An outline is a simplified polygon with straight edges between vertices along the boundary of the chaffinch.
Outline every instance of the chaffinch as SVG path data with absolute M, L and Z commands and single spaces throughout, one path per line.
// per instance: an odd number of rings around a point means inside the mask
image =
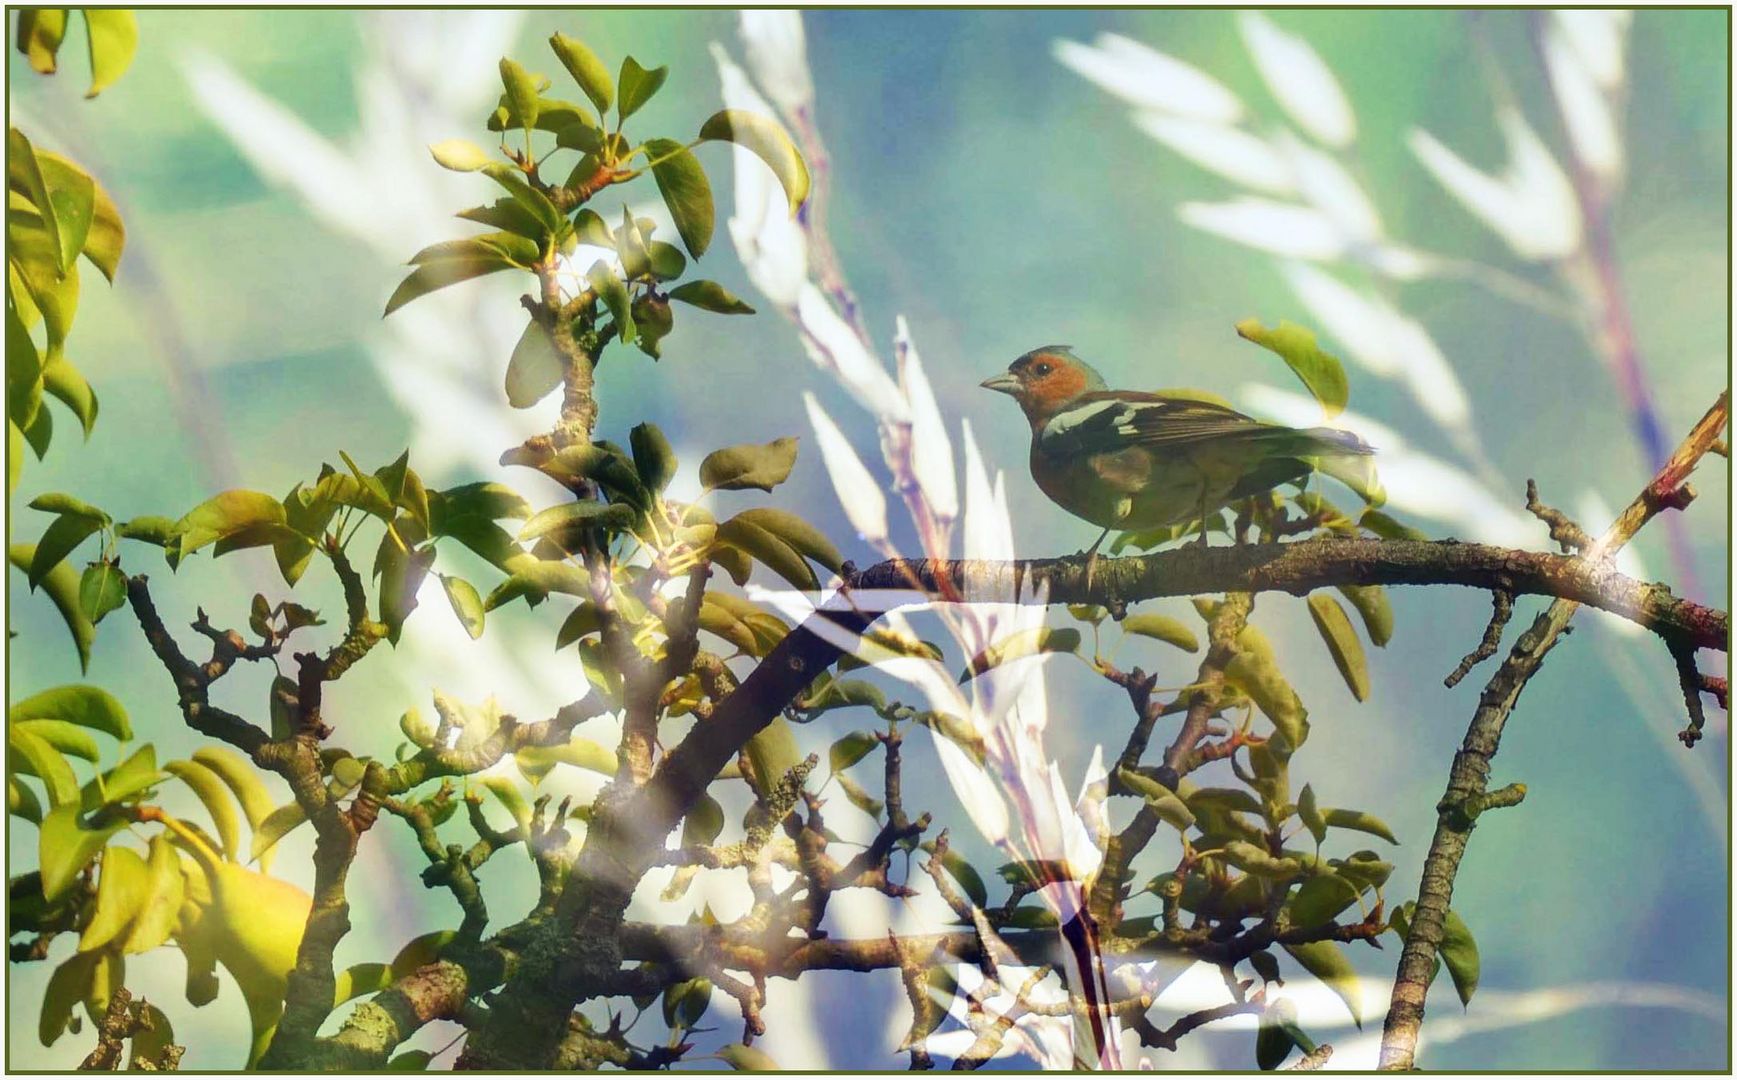
M 1182 394 L 1109 390 L 1100 374 L 1064 346 L 1046 346 L 1021 355 L 1004 374 L 982 381 L 982 387 L 1009 394 L 1020 404 L 1031 426 L 1030 468 L 1035 483 L 1051 500 L 1073 514 L 1105 529 L 1089 551 L 1091 558 L 1110 531 L 1149 529 L 1185 522 L 1202 522 L 1201 543 L 1206 543 L 1206 515 L 1232 502 L 1308 476 L 1321 455 L 1367 455 L 1374 451 L 1353 433 L 1329 428 L 1295 429 L 1254 420 L 1228 407 Z

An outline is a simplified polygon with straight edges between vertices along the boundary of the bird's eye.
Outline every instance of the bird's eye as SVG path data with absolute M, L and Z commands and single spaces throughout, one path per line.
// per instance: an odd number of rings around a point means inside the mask
M 1046 376 L 1051 373 L 1052 369 L 1049 364 L 1046 363 L 1037 365 L 1034 369 L 1034 373 L 1039 376 Z

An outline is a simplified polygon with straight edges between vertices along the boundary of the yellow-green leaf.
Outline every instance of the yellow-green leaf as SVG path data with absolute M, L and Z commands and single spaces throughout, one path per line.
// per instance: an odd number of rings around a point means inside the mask
M 1341 361 L 1318 346 L 1314 332 L 1296 324 L 1282 320 L 1276 329 L 1268 329 L 1257 319 L 1245 319 L 1235 326 L 1239 335 L 1279 355 L 1321 405 L 1329 418 L 1343 411 L 1348 399 L 1348 383 Z
M 562 384 L 564 365 L 549 332 L 535 319 L 528 321 L 511 355 L 505 377 L 505 388 L 509 404 L 515 408 L 530 408 Z
M 1196 634 L 1179 620 L 1156 613 L 1146 613 L 1127 617 L 1119 625 L 1123 632 L 1159 640 L 1190 653 L 1198 652 L 1200 646 Z
M 668 66 L 645 70 L 633 57 L 627 56 L 623 61 L 617 81 L 618 95 L 617 102 L 618 118 L 623 121 L 639 110 L 660 89 L 668 75 Z
M 809 172 L 794 143 L 780 124 L 768 117 L 743 110 L 726 109 L 715 113 L 701 126 L 699 139 L 728 141 L 751 151 L 770 167 L 780 182 L 786 194 L 791 215 L 795 215 L 807 198 L 810 188 Z
M 461 138 L 453 138 L 430 144 L 429 150 L 435 161 L 444 168 L 452 171 L 467 172 L 480 170 L 493 160 L 484 149 L 469 140 Z
M 143 900 L 122 947 L 123 953 L 132 954 L 146 952 L 163 944 L 175 928 L 184 899 L 186 880 L 181 868 L 180 859 L 167 835 L 159 834 L 151 839 Z M 110 855 L 105 857 L 105 874 L 107 861 L 119 848 L 109 848 Z
M 94 97 L 122 76 L 131 64 L 138 43 L 138 26 L 134 13 L 127 9 L 102 9 L 82 8 L 87 25 L 92 73 L 92 82 L 86 97 Z
M 449 575 L 439 575 L 449 602 L 455 614 L 471 639 L 480 639 L 484 631 L 484 611 L 482 599 L 473 585 L 464 579 Z
M 582 42 L 558 32 L 550 38 L 551 47 L 565 67 L 597 109 L 600 115 L 608 111 L 613 99 L 613 84 L 607 69 L 596 55 Z
M 225 855 L 231 861 L 237 861 L 240 851 L 240 831 L 235 798 L 216 772 L 202 763 L 186 760 L 175 760 L 164 763 L 163 769 L 186 783 L 205 806 L 216 828 Z
M 1394 616 L 1386 589 L 1380 585 L 1364 586 L 1339 586 L 1339 590 L 1359 613 L 1372 644 L 1382 648 L 1391 640 L 1394 624 Z

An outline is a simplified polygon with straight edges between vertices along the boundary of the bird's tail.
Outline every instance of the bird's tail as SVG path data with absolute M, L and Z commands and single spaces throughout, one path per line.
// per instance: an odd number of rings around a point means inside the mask
M 1368 455 L 1375 453 L 1375 449 L 1354 433 L 1341 429 L 1322 427 L 1301 430 L 1296 433 L 1307 437 L 1314 444 L 1316 453 Z

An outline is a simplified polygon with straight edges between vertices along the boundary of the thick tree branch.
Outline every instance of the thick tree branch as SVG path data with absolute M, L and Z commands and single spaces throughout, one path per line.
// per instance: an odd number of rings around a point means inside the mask
M 1411 918 L 1384 1029 L 1380 1065 L 1383 1069 L 1406 1070 L 1414 1067 L 1416 1044 L 1436 955 L 1441 942 L 1455 878 L 1478 814 L 1468 811 L 1484 809 L 1491 761 L 1498 749 L 1505 723 L 1525 686 L 1578 609 L 1580 597 L 1563 592 L 1520 638 L 1486 687 L 1461 748 L 1454 759 L 1446 792 L 1438 805 L 1438 825 L 1424 865 L 1415 911 Z M 1655 477 L 1586 553 L 1588 560 L 1604 560 L 1618 550 L 1660 510 L 1686 505 L 1684 480 L 1726 428 L 1729 418 L 1729 396 L 1723 393 Z M 1706 628 L 1718 630 L 1718 639 L 1702 647 L 1726 649 L 1727 621 L 1721 612 Z M 1680 636 L 1666 635 L 1680 666 L 1686 642 Z

